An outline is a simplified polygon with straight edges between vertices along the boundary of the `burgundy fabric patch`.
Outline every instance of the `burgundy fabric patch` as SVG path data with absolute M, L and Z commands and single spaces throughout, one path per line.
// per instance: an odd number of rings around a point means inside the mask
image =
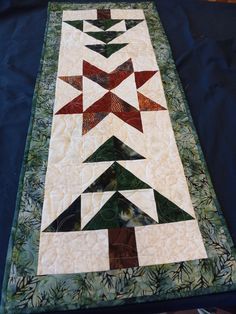
M 89 79 L 90 79 L 102 86 L 104 88 L 110 90 L 116 87 L 124 80 L 130 75 L 133 73 L 133 67 L 131 59 L 128 59 L 128 60 L 119 66 L 114 70 L 110 73 L 108 73 L 100 69 L 86 61 L 83 61 L 83 75 Z
M 139 130 L 139 131 L 143 133 L 143 129 L 142 124 L 141 115 L 139 111 L 134 111 L 130 112 L 118 112 L 114 113 L 115 115 L 128 124 Z
M 137 88 L 141 87 L 144 83 L 150 79 L 156 72 L 157 74 L 157 71 L 143 71 L 139 72 L 135 72 L 135 80 Z
M 134 72 L 133 64 L 131 58 L 115 68 L 112 72 L 108 73 L 88 62 L 84 60 L 83 63 L 83 76 L 99 84 L 108 91 L 105 95 L 92 104 L 83 112 L 83 102 L 82 94 L 71 101 L 58 111 L 57 114 L 68 114 L 83 113 L 83 128 L 82 133 L 85 134 L 94 127 L 110 113 L 112 113 L 125 122 L 143 133 L 141 115 L 140 111 L 151 111 L 166 110 L 166 109 L 137 91 L 139 103 L 139 110 L 122 99 L 110 91 L 121 84 L 129 76 L 134 73 L 137 88 L 141 87 L 144 83 L 152 77 L 157 71 L 148 71 Z M 82 90 L 82 83 L 83 77 L 81 76 L 62 76 L 61 79 L 76 88 Z
M 137 91 L 138 99 L 139 103 L 140 111 L 154 111 L 165 110 L 167 109 L 163 107 L 159 104 L 153 101 L 142 94 L 138 92 Z
M 116 95 L 112 93 L 110 93 L 111 95 L 111 112 L 137 112 L 138 110 L 134 107 L 129 104 L 122 99 L 120 98 Z
M 72 100 L 59 110 L 56 114 L 78 114 L 83 113 L 83 98 L 82 94 Z
M 86 113 L 99 112 L 106 112 L 110 113 L 123 112 L 138 112 L 138 110 L 111 92 L 107 92 L 105 95 L 98 100 L 85 110 Z
M 59 77 L 59 78 L 72 86 L 77 89 L 81 91 L 82 91 L 83 85 L 82 87 L 82 83 L 83 77 L 81 76 L 63 76 Z
M 98 21 L 100 19 L 111 19 L 111 16 L 110 9 L 97 9 L 97 17 Z
M 97 125 L 104 117 L 110 113 L 115 114 L 119 118 L 128 124 L 142 132 L 143 132 L 141 117 L 140 111 L 135 108 L 127 103 L 116 95 L 110 92 L 108 92 L 101 98 L 92 105 L 86 109 L 83 115 L 83 134 L 87 133 L 90 129 Z M 97 114 L 102 114 L 100 120 L 100 116 Z
M 107 113 L 102 112 L 96 113 L 86 113 L 86 111 L 83 115 L 83 122 L 82 133 L 83 135 L 87 133 L 87 132 L 93 128 L 100 122 L 109 114 Z
M 109 251 L 110 269 L 115 269 L 124 268 L 135 267 L 139 266 L 137 249 L 136 245 L 135 232 L 134 228 L 115 228 L 113 229 L 108 229 L 109 247 Z
M 97 83 L 106 89 L 109 89 L 109 75 L 104 71 L 100 69 L 95 66 L 84 60 L 83 63 L 83 75 L 89 79 Z

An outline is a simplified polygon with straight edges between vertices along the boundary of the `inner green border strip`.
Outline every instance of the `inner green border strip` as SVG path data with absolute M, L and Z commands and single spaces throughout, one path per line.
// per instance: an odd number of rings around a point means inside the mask
M 236 289 L 236 282 L 235 249 L 218 204 L 210 179 L 189 110 L 173 60 L 169 44 L 156 11 L 155 6 L 151 1 L 141 3 L 111 3 L 87 4 L 53 3 L 49 5 L 48 16 L 42 60 L 35 89 L 32 114 L 17 199 L 17 203 L 9 247 L 3 288 L 2 309 L 6 313 L 31 313 L 49 310 L 60 310 L 108 306 L 168 299 L 227 291 Z M 196 214 L 209 258 L 205 260 L 201 260 L 104 272 L 66 275 L 34 276 L 37 265 L 38 238 L 43 198 L 43 187 L 47 161 L 52 115 L 48 114 L 52 112 L 58 59 L 62 10 L 71 9 L 96 9 L 98 8 L 139 8 L 144 10 L 157 60 L 161 73 L 169 110 L 176 139 Z M 33 217 L 31 224 L 36 229 L 28 231 L 29 241 L 23 244 L 19 243 L 22 224 L 22 217 L 26 220 Z M 40 184 L 35 196 L 32 189 L 28 185 L 27 176 Z M 21 209 L 29 207 L 31 216 L 23 216 L 29 212 Z M 32 173 L 32 169 L 38 169 L 39 175 Z M 41 133 L 43 137 L 37 143 L 36 139 Z M 31 255 L 27 256 L 28 248 L 32 249 Z M 38 159 L 33 155 L 37 151 Z M 27 204 L 30 198 L 33 204 Z M 43 112 L 47 103 L 49 107 Z

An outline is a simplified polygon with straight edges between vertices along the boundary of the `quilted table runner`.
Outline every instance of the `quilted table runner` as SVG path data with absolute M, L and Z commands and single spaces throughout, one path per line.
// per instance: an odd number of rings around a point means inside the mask
M 212 186 L 171 54 L 170 48 L 153 2 L 131 3 L 70 4 L 64 3 L 52 3 L 49 7 L 47 28 L 41 65 L 34 96 L 31 124 L 29 131 L 5 273 L 2 307 L 4 313 L 30 313 L 48 311 L 110 306 L 132 303 L 163 300 L 236 289 L 236 269 L 235 250 Z

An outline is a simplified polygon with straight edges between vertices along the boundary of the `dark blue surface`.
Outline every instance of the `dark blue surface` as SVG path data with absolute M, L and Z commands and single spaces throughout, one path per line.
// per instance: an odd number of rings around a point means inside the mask
M 194 121 L 205 156 L 215 189 L 231 233 L 236 243 L 236 210 L 235 206 L 236 186 L 236 42 L 236 5 L 208 3 L 202 1 L 186 0 L 158 0 L 157 5 L 162 22 L 168 36 Z M 32 97 L 41 54 L 47 11 L 47 1 L 37 0 L 20 0 L 16 1 L 2 0 L 0 6 L 0 175 L 0 287 L 3 274 L 9 236 L 14 210 L 19 177 L 23 155 L 31 108 Z M 192 298 L 146 305 L 117 309 L 112 312 L 144 313 L 191 308 L 195 307 L 226 306 L 236 308 L 236 293 L 225 293 L 216 295 Z M 102 310 L 97 313 L 112 313 L 111 310 L 106 311 Z

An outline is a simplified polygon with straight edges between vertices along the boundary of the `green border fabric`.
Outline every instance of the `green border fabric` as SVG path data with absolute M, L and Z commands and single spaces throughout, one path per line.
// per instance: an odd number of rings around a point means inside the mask
M 2 309 L 4 313 L 31 313 L 55 310 L 62 310 L 120 305 L 130 303 L 146 302 L 227 291 L 236 289 L 236 256 L 234 247 L 216 198 L 201 150 L 185 97 L 177 74 L 170 47 L 161 24 L 155 5 L 151 2 L 142 2 L 138 3 L 108 3 L 90 4 L 50 3 L 48 11 L 48 19 L 40 71 L 38 75 L 33 102 L 32 117 L 27 140 L 27 144 L 19 187 L 15 214 L 9 246 L 3 288 Z M 161 73 L 168 106 L 177 144 L 184 169 L 192 201 L 207 253 L 208 259 L 190 261 L 185 262 L 108 271 L 66 275 L 58 275 L 36 276 L 41 214 L 43 203 L 44 183 L 47 166 L 48 150 L 50 137 L 60 39 L 62 15 L 62 10 L 85 9 L 103 9 L 101 8 L 143 9 L 145 14 L 153 46 Z

